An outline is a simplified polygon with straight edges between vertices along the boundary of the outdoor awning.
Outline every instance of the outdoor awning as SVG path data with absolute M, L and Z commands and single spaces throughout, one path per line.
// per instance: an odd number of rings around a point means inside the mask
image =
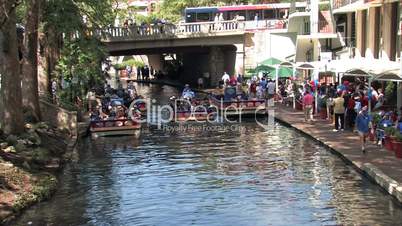
M 342 75 L 346 76 L 361 77 L 373 77 L 371 76 L 373 75 L 368 72 L 361 69 L 357 69 L 357 68 L 355 69 L 351 69 L 343 73 L 345 74 Z
M 357 58 L 353 59 L 349 59 L 333 60 L 326 64 L 329 71 L 342 72 L 346 73 L 347 72 L 359 70 L 367 74 L 378 75 L 386 73 L 389 74 L 393 74 L 400 75 L 401 64 L 397 62 L 393 61 L 389 61 L 377 59 Z
M 399 76 L 399 75 L 392 73 L 384 72 L 384 73 L 374 76 L 373 80 L 382 81 L 387 81 L 400 82 L 402 81 L 402 77 Z

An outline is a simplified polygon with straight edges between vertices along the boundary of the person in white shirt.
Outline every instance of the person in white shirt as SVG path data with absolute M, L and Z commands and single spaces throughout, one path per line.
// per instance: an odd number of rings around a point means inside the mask
M 225 84 L 229 82 L 230 80 L 230 78 L 229 73 L 228 75 L 225 71 L 223 77 L 222 75 L 222 80 L 224 83 Z

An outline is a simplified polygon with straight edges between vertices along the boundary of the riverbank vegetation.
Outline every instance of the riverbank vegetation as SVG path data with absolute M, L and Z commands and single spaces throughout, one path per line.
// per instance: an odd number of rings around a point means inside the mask
M 84 97 L 89 88 L 103 83 L 105 74 L 101 70 L 101 65 L 107 54 L 97 36 L 92 35 L 92 31 L 112 24 L 115 14 L 112 0 L 101 0 L 97 1 L 87 0 L 76 1 L 68 0 L 2 0 L 0 4 L 0 140 L 0 221 L 5 218 L 16 213 L 33 203 L 48 197 L 56 187 L 57 181 L 53 173 L 62 165 L 66 148 L 65 144 L 71 136 L 41 122 L 50 119 L 42 117 L 41 100 L 49 101 L 48 96 L 58 96 L 52 100 L 56 106 L 60 101 L 72 103 L 75 97 Z M 63 148 L 57 147 L 64 144 Z

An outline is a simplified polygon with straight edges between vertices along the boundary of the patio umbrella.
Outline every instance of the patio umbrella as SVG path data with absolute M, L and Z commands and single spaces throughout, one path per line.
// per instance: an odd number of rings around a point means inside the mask
M 283 67 L 283 66 L 279 68 L 278 75 L 279 78 L 285 78 L 292 77 L 293 75 L 293 69 L 288 67 Z
M 258 66 L 253 70 L 258 74 L 260 72 L 272 74 L 273 71 L 274 73 L 275 69 L 275 68 L 270 66 L 264 65 L 260 65 Z
M 264 65 L 271 66 L 278 65 L 282 63 L 282 61 L 276 58 L 270 57 L 272 58 L 269 58 L 259 63 L 260 65 Z

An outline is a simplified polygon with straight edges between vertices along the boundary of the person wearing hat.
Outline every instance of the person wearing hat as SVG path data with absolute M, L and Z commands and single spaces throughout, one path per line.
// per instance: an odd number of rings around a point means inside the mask
M 365 148 L 367 137 L 369 133 L 369 130 L 371 119 L 368 113 L 367 106 L 364 106 L 359 113 L 356 118 L 356 126 L 360 139 L 361 149 L 364 154 L 365 152 Z

